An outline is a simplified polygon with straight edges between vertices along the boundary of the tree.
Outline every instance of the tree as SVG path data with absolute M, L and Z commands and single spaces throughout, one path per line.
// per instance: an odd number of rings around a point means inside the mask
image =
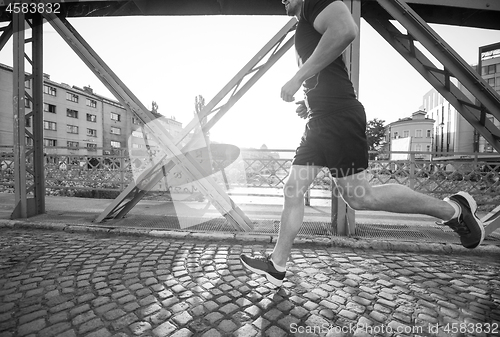
M 378 151 L 384 145 L 385 137 L 385 128 L 384 126 L 385 120 L 382 120 L 375 118 L 372 120 L 368 121 L 367 126 L 366 132 L 369 149 L 371 151 Z

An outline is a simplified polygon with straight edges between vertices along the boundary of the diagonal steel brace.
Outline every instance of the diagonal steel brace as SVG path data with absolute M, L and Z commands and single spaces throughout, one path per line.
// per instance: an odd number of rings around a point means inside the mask
M 407 4 L 401 0 L 377 0 L 382 7 L 407 30 L 408 35 L 404 36 L 398 30 L 391 28 L 392 24 L 387 20 L 383 22 L 372 18 L 366 18 L 369 23 L 419 71 L 468 121 L 496 150 L 500 153 L 500 130 L 490 121 L 484 118 L 482 111 L 486 110 L 500 122 L 500 95 L 470 66 Z M 420 42 L 443 66 L 445 70 L 440 70 L 435 66 L 414 47 L 413 40 Z M 468 99 L 455 87 L 450 84 L 449 79 L 450 75 L 454 76 L 483 106 L 477 105 Z M 449 95 L 442 94 L 448 91 L 454 96 L 448 100 Z M 421 69 L 423 64 L 425 70 Z M 436 78 L 438 82 L 431 78 Z
M 50 13 L 43 14 L 53 27 L 76 53 L 98 77 L 103 83 L 127 109 L 136 115 L 142 122 L 161 147 L 164 152 L 170 159 L 171 167 L 175 166 L 181 169 L 183 173 L 200 186 L 200 190 L 211 202 L 219 211 L 223 215 L 227 218 L 232 225 L 239 229 L 249 230 L 251 226 L 251 222 L 222 189 L 217 184 L 211 177 L 204 177 L 203 170 L 197 161 L 190 155 L 182 152 L 176 145 L 166 130 L 161 127 L 158 123 L 151 123 L 155 118 L 140 102 L 120 80 L 65 19 Z M 190 142 L 185 150 L 189 150 Z
M 284 43 L 283 42 L 288 33 L 294 29 L 297 20 L 292 19 L 243 67 L 240 71 L 203 109 L 198 116 L 186 126 L 181 134 L 175 141 L 177 146 L 194 128 L 200 125 L 198 121 L 213 114 L 206 124 L 202 126 L 202 130 L 205 134 L 267 71 L 280 58 L 293 46 L 293 37 Z M 143 172 L 143 176 L 132 183 L 108 206 L 105 211 L 96 218 L 95 222 L 100 222 L 106 219 L 113 218 L 121 218 L 127 214 L 147 192 L 153 188 L 166 174 L 173 167 L 172 162 L 170 162 L 162 167 L 158 164 Z M 230 94 L 226 103 L 221 106 L 217 105 Z M 270 55 L 265 63 L 259 66 L 258 65 L 269 53 Z M 243 84 L 243 80 L 251 75 L 250 79 Z M 189 144 L 181 150 L 186 153 Z M 142 182 L 147 181 L 145 185 Z

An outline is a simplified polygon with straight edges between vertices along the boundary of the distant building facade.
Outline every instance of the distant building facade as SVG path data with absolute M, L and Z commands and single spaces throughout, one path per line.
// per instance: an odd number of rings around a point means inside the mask
M 452 105 L 443 98 L 435 88 L 424 95 L 422 110 L 426 111 L 429 118 L 435 120 L 433 131 L 434 142 L 433 151 L 444 152 L 494 152 L 493 148 L 467 121 Z M 479 47 L 479 64 L 474 66 L 485 80 L 496 92 L 500 93 L 500 43 Z M 455 79 L 453 82 L 471 101 L 475 103 L 475 98 L 458 82 Z M 492 115 L 487 117 L 498 127 L 500 122 L 495 120 Z
M 116 100 L 110 99 L 97 94 L 89 87 L 81 88 L 51 81 L 49 75 L 44 74 L 43 143 L 46 148 L 52 147 L 57 148 L 57 153 L 64 154 L 77 153 L 83 155 L 102 154 L 102 150 L 107 153 L 119 148 L 126 148 L 131 145 L 137 148 L 142 147 L 144 134 L 134 130 L 140 130 L 141 122 Z M 13 68 L 0 63 L 0 118 L 0 146 L 13 147 L 13 129 L 14 121 L 12 101 L 13 93 Z M 156 117 L 162 117 L 163 124 L 174 138 L 182 129 L 182 124 L 173 118 L 165 118 L 159 114 L 155 114 Z M 26 90 L 30 95 L 32 85 L 31 81 L 25 81 Z M 25 122 L 28 130 L 32 128 L 32 118 L 28 117 Z M 26 115 L 32 110 L 30 104 L 27 100 L 26 107 Z M 27 138 L 26 145 L 30 146 L 31 140 Z
M 428 118 L 426 112 L 420 110 L 413 113 L 411 117 L 403 118 L 391 123 L 386 126 L 386 140 L 390 151 L 406 151 L 427 152 L 431 152 L 433 140 L 432 133 L 433 126 L 435 121 Z M 415 159 L 430 159 L 430 154 L 416 154 Z M 399 158 L 401 156 L 395 156 Z

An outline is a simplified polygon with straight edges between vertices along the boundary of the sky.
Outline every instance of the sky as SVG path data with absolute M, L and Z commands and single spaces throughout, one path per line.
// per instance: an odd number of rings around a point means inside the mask
M 284 16 L 222 16 L 168 17 L 130 17 L 74 18 L 68 20 L 106 63 L 147 108 L 151 108 L 152 100 L 158 104 L 158 112 L 167 117 L 174 117 L 185 126 L 193 119 L 195 97 L 202 94 L 207 104 L 238 72 L 291 18 Z M 210 136 L 213 141 L 245 147 L 260 148 L 263 144 L 272 149 L 296 149 L 306 122 L 295 114 L 296 104 L 283 102 L 280 98 L 281 87 L 292 77 L 297 69 L 294 52 L 292 48 L 234 105 L 210 131 Z M 376 118 L 384 120 L 389 123 L 410 115 L 421 107 L 424 94 L 433 88 L 395 50 L 362 19 L 360 30 L 361 46 L 359 99 L 365 106 L 368 120 Z M 81 87 L 89 86 L 98 94 L 112 98 L 114 97 L 53 29 L 49 24 L 44 24 L 44 72 L 51 76 L 51 80 Z M 500 42 L 500 32 L 471 28 L 431 25 L 469 64 L 477 64 L 479 46 Z M 0 53 L 0 63 L 12 65 L 12 45 L 11 40 Z M 300 91 L 294 98 L 301 99 Z

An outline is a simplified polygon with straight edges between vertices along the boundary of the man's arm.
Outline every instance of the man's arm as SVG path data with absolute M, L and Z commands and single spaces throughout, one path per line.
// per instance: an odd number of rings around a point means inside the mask
M 294 95 L 305 80 L 316 74 L 341 55 L 344 50 L 349 46 L 356 37 L 358 33 L 358 28 L 347 6 L 341 1 L 335 1 L 326 7 L 316 18 L 314 22 L 314 27 L 322 36 L 316 48 L 312 54 L 291 80 L 284 85 L 281 92 L 281 98 L 289 103 L 294 100 Z

